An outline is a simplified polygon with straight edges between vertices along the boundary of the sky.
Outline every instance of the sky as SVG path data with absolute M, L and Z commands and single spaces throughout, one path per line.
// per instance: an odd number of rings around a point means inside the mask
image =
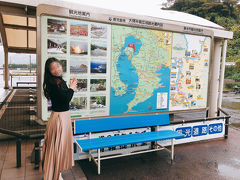
M 34 54 L 23 54 L 9 53 L 9 64 L 30 64 L 30 55 L 31 57 L 31 63 L 36 63 L 36 55 Z M 4 55 L 3 46 L 0 46 L 0 66 L 1 68 L 4 62 Z
M 112 7 L 110 8 L 119 11 L 124 11 L 131 12 L 131 10 L 136 9 L 143 9 L 147 7 L 148 8 L 152 8 L 152 7 L 156 8 L 157 5 L 159 8 L 159 10 L 162 6 L 162 2 L 163 3 L 167 2 L 167 0 L 149 0 L 145 1 L 137 0 L 121 0 L 117 1 L 111 0 L 89 0 L 85 1 L 81 0 L 61 0 L 61 1 L 77 3 L 85 5 L 94 6 L 96 6 L 101 8 L 105 8 Z

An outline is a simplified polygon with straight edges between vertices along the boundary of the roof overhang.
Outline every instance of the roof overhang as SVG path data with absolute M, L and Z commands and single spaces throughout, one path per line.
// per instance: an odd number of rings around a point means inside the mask
M 133 18 L 137 19 L 141 19 L 154 22 L 158 22 L 164 25 L 158 29 L 169 31 L 186 33 L 193 34 L 206 35 L 222 39 L 233 39 L 233 32 L 227 31 L 225 29 L 218 25 L 214 27 L 205 26 L 191 23 L 181 22 L 172 20 L 164 19 L 157 17 L 142 15 L 140 15 L 112 10 L 95 7 L 69 3 L 64 8 L 62 3 L 61 6 L 54 6 L 47 4 L 41 4 L 37 6 L 37 16 L 40 16 L 42 14 L 63 17 L 63 16 L 73 18 L 83 19 L 102 22 L 114 24 L 124 24 L 122 23 L 109 21 L 109 18 L 116 17 L 132 19 Z M 69 15 L 69 10 L 86 11 L 91 13 L 91 18 L 78 17 Z M 136 26 L 136 24 L 131 24 L 132 26 Z M 50 12 L 49 9 L 53 9 Z M 129 25 L 128 23 L 124 25 Z M 155 27 L 148 27 L 151 28 Z
M 135 6 L 133 7 L 119 6 L 114 2 L 108 3 L 104 3 L 101 1 L 88 0 L 90 1 L 73 0 L 69 1 L 65 0 L 34 0 L 28 1 L 30 0 L 3 0 L 5 4 L 8 2 L 16 3 L 23 7 L 27 5 L 29 8 L 29 17 L 32 13 L 31 12 L 35 6 L 36 7 L 41 4 L 45 4 L 54 6 L 58 6 L 70 9 L 80 10 L 88 10 L 99 14 L 118 15 L 130 17 L 138 16 L 139 17 L 146 17 L 149 19 L 156 19 L 161 22 L 167 24 L 174 26 L 174 25 L 183 26 L 188 26 L 188 27 L 201 29 L 213 31 L 213 36 L 217 38 L 224 39 L 233 39 L 233 32 L 227 31 L 222 27 L 208 20 L 189 14 L 181 12 L 166 10 L 161 10 L 160 7 L 156 6 L 141 7 Z M 70 1 L 76 1 L 73 3 Z M 124 1 L 122 4 L 124 5 Z M 21 12 L 18 13 L 21 14 Z

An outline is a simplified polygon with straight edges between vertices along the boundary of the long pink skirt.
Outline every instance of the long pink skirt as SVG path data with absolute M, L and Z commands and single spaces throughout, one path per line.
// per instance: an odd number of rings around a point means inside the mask
M 46 129 L 43 146 L 42 149 L 40 165 L 40 171 L 44 171 L 44 180 L 58 180 L 61 171 L 66 170 L 72 168 L 73 165 L 74 167 L 73 148 L 73 144 L 72 142 L 73 138 L 72 125 L 70 115 L 70 111 L 58 112 L 56 112 L 52 111 L 51 115 L 47 123 Z

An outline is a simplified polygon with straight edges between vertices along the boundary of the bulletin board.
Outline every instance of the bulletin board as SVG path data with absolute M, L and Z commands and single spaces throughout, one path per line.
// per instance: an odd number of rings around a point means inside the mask
M 45 61 L 50 57 L 54 57 L 60 60 L 63 67 L 63 78 L 68 84 L 75 75 L 77 78 L 77 88 L 70 103 L 71 116 L 74 118 L 104 116 L 120 115 L 144 113 L 153 113 L 207 108 L 208 82 L 209 66 L 211 51 L 211 37 L 204 35 L 200 35 L 176 32 L 143 27 L 136 27 L 118 24 L 105 23 L 66 17 L 61 17 L 45 15 L 40 15 L 41 35 L 41 68 L 41 87 L 43 82 L 44 69 Z M 42 94 L 41 99 L 41 115 L 43 120 L 47 120 L 51 112 L 51 101 L 48 101 Z

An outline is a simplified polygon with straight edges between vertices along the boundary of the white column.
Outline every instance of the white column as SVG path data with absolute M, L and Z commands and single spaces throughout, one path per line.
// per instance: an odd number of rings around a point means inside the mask
M 8 50 L 7 52 L 6 48 L 4 48 L 4 74 L 5 84 L 4 89 L 9 89 L 8 80 L 9 80 L 9 76 L 8 61 Z
M 209 116 L 211 117 L 215 117 L 217 116 L 218 94 L 219 80 L 220 64 L 221 54 L 222 46 L 221 48 L 222 42 L 223 41 L 215 39 L 214 44 L 214 49 L 212 61 L 210 69 L 211 70 L 210 83 L 210 89 L 208 102 L 209 108 Z
M 218 103 L 218 107 L 220 107 L 221 109 L 222 101 L 223 89 L 224 85 L 224 81 L 225 67 L 226 58 L 227 44 L 227 40 L 224 41 L 222 56 L 221 70 L 220 77 L 219 92 Z

